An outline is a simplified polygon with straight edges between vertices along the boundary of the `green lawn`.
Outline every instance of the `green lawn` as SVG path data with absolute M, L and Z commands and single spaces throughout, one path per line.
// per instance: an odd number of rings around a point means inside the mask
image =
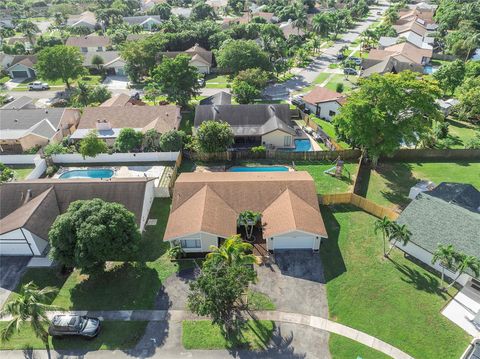
M 449 136 L 452 140 L 452 146 L 448 146 L 451 148 L 464 148 L 468 144 L 471 139 L 475 138 L 477 131 L 480 131 L 480 126 L 476 126 L 467 122 L 456 120 L 448 120 L 449 126 Z
M 332 333 L 330 333 L 329 345 L 332 359 L 339 359 L 352 358 L 352 359 L 360 357 L 363 359 L 387 359 L 391 357 L 376 350 L 348 338 Z
M 140 321 L 132 321 L 128 322 L 116 321 L 103 321 L 100 333 L 96 338 L 89 340 L 81 338 L 64 338 L 60 339 L 49 337 L 49 343 L 50 347 L 56 350 L 69 349 L 96 350 L 128 349 L 134 347 L 143 335 L 148 322 Z M 7 343 L 0 342 L 0 350 L 6 350 L 39 349 L 45 349 L 45 344 L 35 336 L 33 331 L 28 324 L 23 324 L 19 333 L 14 335 Z M 7 322 L 0 322 L 0 331 L 9 323 Z
M 248 308 L 250 310 L 275 310 L 276 308 L 275 304 L 273 303 L 268 295 L 265 294 L 260 292 L 249 290 L 247 294 L 247 298 Z
M 227 86 L 230 82 L 228 76 L 224 75 L 207 75 L 206 78 L 206 82 L 205 87 L 208 88 L 227 88 Z
M 256 350 L 260 350 L 266 348 L 271 338 L 274 328 L 274 321 L 259 320 L 261 321 L 248 320 L 242 329 L 241 334 L 230 338 L 225 338 L 217 325 L 213 325 L 211 321 L 207 320 L 198 320 L 194 321 L 188 320 L 182 322 L 182 340 L 183 346 L 187 349 L 221 349 L 244 348 Z
M 158 218 L 157 226 L 147 226 L 140 245 L 141 251 L 139 255 L 132 258 L 132 263 L 110 262 L 106 271 L 95 276 L 82 275 L 76 270 L 69 275 L 61 276 L 56 268 L 32 268 L 26 272 L 20 284 L 34 281 L 39 287 L 52 286 L 59 288 L 59 292 L 53 300 L 52 304 L 64 309 L 115 310 L 140 309 L 151 309 L 163 281 L 169 276 L 182 269 L 190 268 L 195 265 L 192 260 L 185 260 L 173 262 L 168 259 L 165 254 L 169 244 L 162 241 L 170 206 L 170 199 L 156 199 L 153 203 L 149 218 Z M 15 296 L 16 292 L 10 295 Z
M 337 85 L 339 83 L 343 83 L 344 87 L 344 92 L 348 92 L 352 90 L 354 86 L 358 81 L 357 77 L 352 75 L 348 76 L 348 79 L 345 78 L 345 75 L 341 74 L 336 74 L 332 76 L 332 77 L 326 85 L 327 88 L 333 91 L 336 91 Z
M 327 135 L 338 143 L 341 147 L 345 148 L 349 148 L 348 144 L 342 141 L 337 141 L 337 137 L 333 123 L 328 121 L 324 120 L 312 115 L 311 117 L 314 121 L 314 122 L 318 124 Z
M 306 87 L 305 87 L 298 91 L 295 91 L 295 93 L 307 93 L 309 92 L 318 85 L 319 85 L 325 81 L 331 74 L 332 73 L 329 73 L 323 72 L 319 74 L 312 83 L 312 84 Z
M 356 163 L 345 163 L 344 168 L 344 176 L 340 179 L 324 173 L 324 171 L 329 169 L 335 166 L 335 163 L 328 161 L 320 161 L 316 162 L 296 162 L 295 167 L 297 171 L 307 171 L 313 177 L 318 194 L 341 193 L 347 192 L 353 184 L 354 179 L 358 166 Z
M 24 168 L 17 168 L 13 169 L 15 174 L 15 178 L 18 180 L 23 180 L 31 173 L 34 168 L 32 167 L 28 167 Z
M 183 130 L 187 135 L 192 134 L 192 129 L 194 125 L 194 111 L 188 111 L 190 112 L 186 112 L 182 113 L 182 117 L 180 125 L 180 130 Z
M 371 171 L 368 183 L 368 188 L 364 189 L 367 198 L 377 203 L 394 209 L 399 207 L 402 208 L 410 202 L 408 196 L 410 188 L 417 182 L 421 180 L 430 180 L 438 184 L 442 182 L 457 182 L 468 183 L 480 188 L 480 162 L 469 163 L 467 162 L 445 163 L 439 162 L 426 162 L 422 163 L 381 163 L 375 171 Z
M 421 267 L 406 259 L 399 250 L 394 250 L 389 261 L 383 258 L 381 235 L 374 235 L 374 223 L 376 218 L 350 206 L 321 207 L 329 237 L 322 248 L 321 254 L 324 267 L 329 307 L 329 315 L 331 319 L 377 337 L 417 358 L 427 359 L 450 358 L 458 358 L 465 349 L 471 339 L 465 332 L 441 314 L 441 310 L 457 290 L 452 289 L 447 295 L 439 290 L 440 279 Z M 358 346 L 352 346 L 352 353 L 345 353 L 345 341 L 334 337 L 330 342 L 330 351 L 341 358 L 357 358 Z

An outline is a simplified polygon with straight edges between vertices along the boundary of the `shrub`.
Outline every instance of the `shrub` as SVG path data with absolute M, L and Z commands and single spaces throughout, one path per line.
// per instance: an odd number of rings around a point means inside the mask
M 182 149 L 183 145 L 183 140 L 185 136 L 184 132 L 182 131 L 181 131 L 172 130 L 165 133 L 160 136 L 160 147 L 162 151 L 167 152 L 174 152 L 179 151 Z
M 0 162 L 0 183 L 6 182 L 11 180 L 14 176 L 14 171 L 8 167 L 4 164 Z
M 55 165 L 50 165 L 52 166 L 48 166 L 45 173 L 47 175 L 45 176 L 51 177 L 58 171 L 58 167 Z
M 253 153 L 262 153 L 266 152 L 266 147 L 262 145 L 260 146 L 253 147 L 249 150 Z
M 341 93 L 344 91 L 344 84 L 342 83 L 337 83 L 336 88 L 336 92 Z
M 208 121 L 204 121 L 200 126 L 197 132 L 197 136 L 198 144 L 200 150 L 207 153 L 220 152 L 226 151 L 230 145 L 232 145 L 234 141 L 234 135 L 230 125 L 226 122 Z
M 115 145 L 116 149 L 120 152 L 129 152 L 140 148 L 142 143 L 143 135 L 142 133 L 131 128 L 122 128 L 119 135 L 115 141 Z
M 46 156 L 50 156 L 54 154 L 61 154 L 68 153 L 68 148 L 64 147 L 61 143 L 51 143 L 44 147 L 44 153 Z

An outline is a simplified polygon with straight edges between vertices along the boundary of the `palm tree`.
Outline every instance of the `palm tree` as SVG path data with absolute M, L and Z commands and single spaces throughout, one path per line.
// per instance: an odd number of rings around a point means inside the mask
M 392 225 L 392 221 L 388 218 L 386 216 L 382 218 L 384 219 L 380 219 L 375 222 L 375 226 L 374 231 L 376 235 L 380 230 L 382 232 L 383 242 L 383 253 L 384 257 L 387 257 L 386 250 L 386 240 L 389 235 L 389 231 L 391 230 Z
M 240 213 L 239 216 L 238 220 L 238 224 L 244 227 L 247 238 L 249 240 L 252 236 L 254 227 L 260 219 L 261 215 L 261 213 L 249 210 L 247 210 Z
M 410 240 L 411 233 L 408 229 L 406 225 L 400 225 L 393 221 L 390 229 L 388 233 L 389 235 L 389 240 L 393 239 L 394 241 L 386 254 L 387 258 L 394 247 L 395 247 L 398 241 L 401 241 L 405 246 Z
M 247 253 L 252 251 L 253 247 L 251 244 L 242 241 L 240 235 L 235 235 L 226 239 L 224 243 L 220 247 L 212 246 L 210 248 L 211 252 L 207 255 L 207 259 L 211 259 L 216 260 L 227 265 L 238 264 L 242 265 L 251 264 L 260 264 L 260 260 L 257 256 Z
M 455 254 L 455 250 L 453 245 L 443 245 L 439 244 L 436 251 L 434 253 L 432 260 L 432 264 L 439 262 L 442 268 L 441 275 L 442 289 L 444 284 L 444 271 L 445 267 L 452 268 L 454 262 Z
M 446 287 L 445 290 L 446 291 L 453 286 L 460 276 L 468 270 L 472 271 L 477 278 L 480 274 L 480 261 L 477 257 L 464 254 L 465 253 L 454 253 L 454 257 L 455 267 L 458 273 L 456 277 L 449 286 Z
M 296 2 L 293 6 L 293 11 L 295 19 L 293 22 L 294 25 L 297 29 L 297 33 L 299 36 L 301 30 L 306 28 L 308 23 L 307 20 L 307 16 L 305 8 L 302 1 L 298 1 L 300 2 Z
M 46 343 L 48 342 L 48 334 L 45 328 L 49 323 L 46 311 L 55 309 L 52 305 L 45 304 L 48 300 L 49 295 L 57 292 L 57 289 L 52 287 L 46 287 L 40 290 L 32 281 L 22 286 L 18 296 L 15 300 L 8 302 L 0 312 L 0 318 L 11 315 L 11 319 L 6 327 L 1 331 L 1 340 L 4 342 L 9 340 L 15 332 L 19 333 L 22 322 L 29 323 L 37 337 L 41 339 Z
M 78 82 L 78 87 L 76 90 L 74 97 L 76 101 L 77 102 L 83 106 L 87 106 L 89 102 L 90 95 L 91 89 L 86 83 L 82 82 Z
M 17 30 L 23 33 L 28 39 L 31 45 L 33 46 L 33 36 L 40 31 L 37 25 L 31 21 L 23 21 L 18 25 Z
M 330 17 L 327 13 L 323 13 L 317 14 L 313 17 L 312 22 L 312 27 L 315 32 L 320 35 L 327 36 L 330 31 L 331 25 L 331 21 Z

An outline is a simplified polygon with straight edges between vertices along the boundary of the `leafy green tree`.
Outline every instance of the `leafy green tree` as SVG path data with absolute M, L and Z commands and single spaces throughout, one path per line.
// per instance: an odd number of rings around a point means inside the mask
M 145 152 L 157 152 L 161 150 L 160 143 L 160 138 L 161 134 L 154 129 L 148 129 L 143 136 L 142 145 L 142 151 Z
M 234 142 L 234 135 L 232 130 L 230 126 L 227 122 L 211 121 L 204 121 L 199 127 L 197 131 L 197 137 L 198 145 L 200 150 L 207 153 L 220 152 L 226 151 Z
M 201 2 L 198 2 L 193 5 L 191 14 L 190 18 L 195 21 L 210 20 L 214 20 L 216 19 L 216 15 L 214 9 L 209 5 L 205 3 Z
M 49 232 L 49 239 L 51 247 L 51 257 L 66 267 L 78 267 L 82 272 L 91 274 L 103 270 L 107 261 L 120 261 L 130 259 L 137 252 L 141 236 L 136 224 L 135 215 L 119 203 L 107 202 L 97 198 L 90 200 L 81 200 L 72 202 L 65 213 L 59 215 L 53 224 Z
M 396 222 L 392 222 L 391 226 L 387 233 L 388 233 L 389 241 L 394 241 L 385 255 L 387 258 L 391 252 L 398 242 L 400 242 L 404 245 L 405 245 L 410 241 L 411 233 L 408 229 L 406 225 L 400 225 Z
M 5 164 L 0 162 L 0 183 L 8 182 L 14 178 L 14 171 L 10 168 L 5 165 Z
M 115 141 L 115 147 L 118 151 L 123 153 L 128 152 L 139 149 L 142 144 L 143 134 L 139 131 L 137 131 L 132 128 L 122 128 L 118 136 Z
M 256 273 L 252 266 L 247 264 L 255 263 L 255 261 L 247 251 L 251 249 L 251 245 L 242 242 L 237 237 L 227 239 L 223 245 L 219 248 L 213 248 L 212 255 L 209 254 L 202 266 L 202 271 L 198 278 L 190 284 L 190 292 L 188 296 L 188 306 L 191 311 L 198 315 L 207 316 L 211 316 L 213 323 L 220 326 L 225 335 L 229 335 L 239 327 L 241 314 L 240 309 L 241 299 L 250 284 L 256 281 Z
M 91 63 L 94 67 L 95 66 L 98 71 L 102 70 L 103 68 L 104 62 L 103 58 L 99 55 L 95 54 L 92 58 Z
M 156 67 L 153 72 L 153 78 L 154 84 L 160 91 L 166 95 L 169 102 L 174 102 L 181 106 L 186 106 L 192 97 L 196 97 L 199 93 L 200 85 L 198 82 L 198 74 L 197 69 L 189 64 L 191 58 L 183 54 L 172 58 L 164 57 L 161 64 Z
M 251 40 L 228 40 L 223 43 L 218 52 L 216 57 L 218 66 L 228 70 L 237 75 L 240 71 L 252 68 L 259 68 L 263 70 L 268 71 L 272 68 L 269 59 L 268 54 L 261 49 L 257 43 Z
M 60 143 L 51 143 L 44 147 L 43 151 L 46 156 L 50 156 L 56 154 L 64 154 L 70 152 L 67 150 L 69 149 L 65 147 Z
M 453 94 L 455 90 L 458 86 L 462 84 L 465 74 L 465 64 L 460 60 L 455 60 L 455 61 L 448 63 L 442 65 L 432 76 L 438 81 L 441 88 L 446 92 Z
M 312 27 L 313 29 L 318 35 L 323 36 L 328 36 L 332 28 L 332 20 L 330 15 L 326 12 L 322 12 L 317 14 L 316 13 L 313 17 L 312 22 Z
M 441 120 L 442 116 L 438 110 L 435 101 L 439 97 L 441 92 L 435 84 L 427 80 L 418 80 L 416 74 L 410 71 L 405 71 L 398 74 L 373 75 L 361 81 L 359 90 L 352 93 L 347 102 L 341 109 L 339 114 L 333 120 L 338 137 L 347 141 L 353 146 L 360 149 L 369 156 L 375 166 L 381 155 L 391 155 L 400 147 L 401 143 L 417 143 L 419 137 L 430 131 L 433 120 Z
M 241 104 L 245 104 L 252 103 L 255 99 L 260 97 L 262 91 L 265 87 L 269 78 L 268 73 L 260 69 L 256 68 L 254 69 L 248 69 L 240 72 L 234 80 L 232 84 L 232 92 L 237 102 Z
M 431 263 L 434 264 L 440 261 L 441 269 L 441 277 L 442 289 L 445 283 L 444 278 L 445 267 L 451 269 L 453 266 L 455 258 L 455 250 L 453 245 L 443 245 L 439 244 L 436 251 L 434 252 Z
M 226 239 L 220 247 L 214 246 L 210 247 L 211 252 L 207 254 L 207 259 L 211 260 L 217 263 L 221 263 L 227 265 L 242 265 L 259 264 L 260 262 L 259 258 L 252 254 L 253 246 L 249 243 L 243 242 L 240 235 L 235 235 Z M 250 211 L 248 218 L 258 218 L 260 214 Z
M 36 24 L 29 20 L 23 20 L 17 25 L 16 30 L 23 33 L 28 39 L 31 44 L 33 45 L 34 41 L 34 37 L 36 33 L 40 32 L 40 30 Z
M 465 147 L 468 149 L 480 149 L 480 128 L 478 131 L 477 129 L 475 136 L 472 138 L 467 142 Z
M 38 76 L 43 79 L 53 81 L 61 79 L 64 82 L 68 89 L 70 89 L 70 80 L 74 80 L 86 72 L 83 66 L 83 57 L 78 48 L 69 46 L 57 45 L 57 46 L 45 48 L 38 53 L 37 60 L 35 67 Z
M 167 152 L 172 152 L 181 151 L 183 147 L 183 141 L 186 134 L 182 131 L 172 130 L 164 133 L 160 136 L 160 146 L 162 151 Z
M 84 159 L 87 157 L 95 157 L 101 153 L 106 153 L 108 150 L 108 146 L 103 140 L 98 137 L 98 133 L 95 129 L 86 134 L 88 135 L 80 141 L 79 150 L 80 154 L 82 155 Z
M 466 121 L 470 121 L 477 124 L 480 120 L 480 77 L 475 78 L 469 78 L 465 80 L 463 84 L 459 87 L 458 92 L 458 98 L 460 102 L 458 107 L 458 111 L 460 118 Z
M 229 9 L 235 14 L 241 14 L 242 10 L 243 12 L 245 8 L 245 0 L 228 0 L 228 2 L 227 4 Z
M 245 210 L 239 214 L 238 223 L 240 225 L 244 227 L 247 238 L 247 239 L 251 239 L 251 238 L 253 234 L 254 227 L 261 219 L 261 214 L 262 213 L 249 210 Z
M 98 103 L 102 103 L 111 98 L 112 94 L 110 91 L 106 86 L 102 85 L 97 85 L 92 88 L 91 91 L 89 100 L 89 104 Z
M 480 61 L 468 61 L 465 65 L 465 78 L 469 78 L 480 77 Z
M 480 261 L 477 257 L 464 254 L 465 253 L 459 253 L 455 252 L 453 256 L 454 256 L 454 266 L 457 272 L 457 275 L 449 286 L 446 287 L 445 290 L 446 291 L 455 284 L 459 277 L 468 270 L 474 273 L 475 277 L 478 277 L 480 274 Z
M 79 81 L 72 98 L 73 101 L 81 106 L 85 107 L 89 104 L 90 94 L 91 89 L 85 82 Z
M 47 316 L 47 311 L 56 309 L 52 306 L 47 304 L 50 300 L 49 296 L 55 294 L 58 290 L 52 287 L 46 287 L 40 290 L 33 282 L 29 282 L 22 286 L 18 295 L 12 301 L 8 301 L 0 312 L 0 318 L 7 316 L 12 316 L 8 323 L 3 329 L 1 333 L 1 338 L 2 342 L 9 341 L 14 334 L 20 332 L 21 324 L 29 324 L 33 331 L 36 337 L 41 339 L 44 343 L 48 343 L 48 333 L 46 329 L 50 322 Z
M 167 20 L 170 18 L 171 14 L 171 6 L 167 3 L 159 3 L 161 4 L 156 4 L 147 12 L 151 15 L 158 15 L 163 20 Z
M 383 244 L 383 253 L 384 257 L 387 257 L 386 244 L 386 240 L 389 236 L 389 234 L 392 228 L 392 222 L 389 218 L 385 217 L 381 219 L 376 220 L 374 230 L 376 235 L 380 230 L 382 232 Z
M 146 99 L 153 102 L 153 103 L 155 106 L 157 102 L 157 98 L 162 95 L 162 93 L 158 87 L 153 83 L 149 83 L 144 89 L 144 95 L 145 99 Z

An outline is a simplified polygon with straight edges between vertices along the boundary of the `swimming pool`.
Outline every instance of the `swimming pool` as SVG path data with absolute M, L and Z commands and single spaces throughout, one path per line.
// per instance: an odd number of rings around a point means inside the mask
M 296 139 L 295 141 L 294 139 L 295 147 L 296 148 L 288 148 L 282 149 L 280 150 L 286 151 L 301 152 L 305 152 L 312 151 L 313 149 L 311 143 L 309 139 Z
M 253 167 L 233 167 L 228 170 L 230 172 L 285 172 L 289 171 L 289 168 L 284 166 L 257 166 Z
M 87 178 L 110 178 L 114 175 L 114 171 L 110 169 L 105 169 L 101 168 L 103 169 L 90 169 L 74 170 L 68 171 L 64 173 L 59 176 L 60 179 Z

